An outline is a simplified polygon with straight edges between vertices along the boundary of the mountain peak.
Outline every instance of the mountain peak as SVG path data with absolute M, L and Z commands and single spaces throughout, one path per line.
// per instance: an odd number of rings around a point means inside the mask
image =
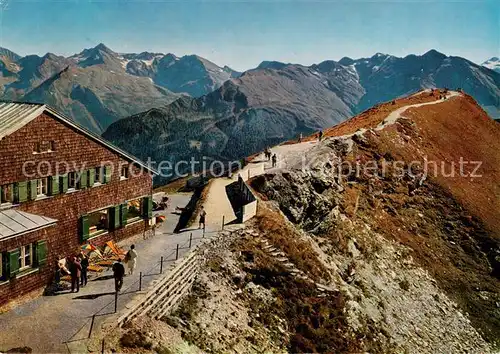
M 52 53 L 49 52 L 45 54 L 42 58 L 43 59 L 45 59 L 54 60 L 58 58 L 58 56 Z
M 382 52 L 378 52 L 374 54 L 371 58 L 376 58 L 380 59 L 381 58 L 385 58 L 390 56 L 389 54 L 381 53 Z
M 15 62 L 21 59 L 21 58 L 22 57 L 6 48 L 0 47 L 0 56 L 4 56 Z
M 69 58 L 76 61 L 80 67 L 87 67 L 95 65 L 103 64 L 117 61 L 118 54 L 113 51 L 102 43 L 99 43 L 98 45 L 92 48 L 88 48 L 77 54 L 76 54 Z
M 348 57 L 344 57 L 340 59 L 338 63 L 344 66 L 352 65 L 354 62 L 354 60 L 352 58 Z
M 289 64 L 277 61 L 262 61 L 256 69 L 274 69 L 278 70 L 283 68 Z
M 96 47 L 92 48 L 94 49 L 102 51 L 109 53 L 110 53 L 114 52 L 104 44 L 103 43 L 99 43 Z
M 446 55 L 434 49 L 432 49 L 430 50 L 424 54 L 423 53 L 423 57 L 430 57 L 437 58 L 441 58 L 443 59 L 447 57 Z
M 112 50 L 102 43 L 100 43 L 94 47 L 84 49 L 83 51 L 76 55 L 74 56 L 84 56 L 95 55 L 100 53 L 115 54 Z

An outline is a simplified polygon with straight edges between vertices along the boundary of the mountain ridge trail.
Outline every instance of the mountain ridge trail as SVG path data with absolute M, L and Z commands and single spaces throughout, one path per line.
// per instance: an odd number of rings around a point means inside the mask
M 214 229 L 221 227 L 223 218 L 225 224 L 230 223 L 237 219 L 226 192 L 226 186 L 238 180 L 239 175 L 245 181 L 250 178 L 269 173 L 275 173 L 289 168 L 296 169 L 303 169 L 309 162 L 306 158 L 306 153 L 317 145 L 318 139 L 312 141 L 308 141 L 292 143 L 284 143 L 270 148 L 271 153 L 277 155 L 277 166 L 273 167 L 272 162 L 265 159 L 263 151 L 257 155 L 243 169 L 229 177 L 222 177 L 216 178 L 210 183 L 208 193 L 203 205 L 207 215 L 207 225 Z M 442 103 L 454 97 L 461 96 L 460 92 L 454 91 L 449 91 L 450 95 L 447 99 L 441 99 L 429 102 L 406 105 L 393 111 L 382 120 L 377 126 L 371 129 L 381 130 L 397 122 L 398 119 L 402 118 L 402 114 L 410 108 L 417 108 L 423 106 Z M 341 139 L 365 132 L 366 128 L 362 128 L 351 134 L 336 136 L 330 136 L 323 139 Z M 431 91 L 425 90 L 418 94 L 423 94 Z

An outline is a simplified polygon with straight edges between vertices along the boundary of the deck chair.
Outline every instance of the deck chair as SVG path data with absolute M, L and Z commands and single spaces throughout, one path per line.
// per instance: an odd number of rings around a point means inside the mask
M 126 251 L 125 251 L 120 248 L 112 241 L 107 241 L 106 244 L 112 252 L 113 253 L 117 256 L 121 256 L 126 254 Z

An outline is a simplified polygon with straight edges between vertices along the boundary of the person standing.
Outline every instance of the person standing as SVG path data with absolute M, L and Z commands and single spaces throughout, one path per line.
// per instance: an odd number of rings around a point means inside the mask
M 321 129 L 318 134 L 318 141 L 321 141 L 323 136 L 323 132 Z
M 136 267 L 137 255 L 137 253 L 135 249 L 135 245 L 133 243 L 130 247 L 130 249 L 127 253 L 126 258 L 127 262 L 127 266 L 129 270 L 129 275 L 133 275 L 133 273 Z
M 277 162 L 277 158 L 276 154 L 273 154 L 272 159 L 272 166 L 273 168 L 276 167 Z
M 76 292 L 79 292 L 79 280 L 81 273 L 81 266 L 76 257 L 72 256 L 71 259 L 69 270 L 71 275 L 71 292 L 74 292 L 76 286 Z
M 119 259 L 114 263 L 112 268 L 113 272 L 113 276 L 115 281 L 115 291 L 118 292 L 120 291 L 123 285 L 123 280 L 125 273 L 125 269 L 122 263 L 121 259 Z
M 86 286 L 87 284 L 87 275 L 88 271 L 89 263 L 88 257 L 82 252 L 80 256 L 81 272 L 81 286 Z
M 201 206 L 200 214 L 199 225 L 199 230 L 203 224 L 203 230 L 205 230 L 206 216 L 206 211 L 205 211 L 203 206 Z

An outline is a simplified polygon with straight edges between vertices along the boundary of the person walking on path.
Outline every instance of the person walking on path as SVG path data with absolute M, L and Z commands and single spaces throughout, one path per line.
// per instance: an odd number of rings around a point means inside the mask
M 118 292 L 120 291 L 123 285 L 123 280 L 125 273 L 125 269 L 121 261 L 121 259 L 119 259 L 114 263 L 112 268 L 113 272 L 113 276 L 115 281 L 115 291 Z
M 81 274 L 81 286 L 83 286 L 87 285 L 87 275 L 88 271 L 89 263 L 88 257 L 82 252 L 80 256 Z
M 201 206 L 200 216 L 199 223 L 199 230 L 203 224 L 203 230 L 205 230 L 206 218 L 206 211 L 205 211 L 203 206 Z
M 276 154 L 273 154 L 272 159 L 272 166 L 273 168 L 276 167 L 277 162 L 277 158 Z
M 71 292 L 74 292 L 76 286 L 76 292 L 79 292 L 79 279 L 81 274 L 81 270 L 82 268 L 76 257 L 73 256 L 70 263 L 69 268 L 71 276 Z
M 136 267 L 137 257 L 137 253 L 135 249 L 135 245 L 133 243 L 130 247 L 130 249 L 127 253 L 126 257 L 125 257 L 127 265 L 129 271 L 129 275 L 133 275 L 133 273 Z
M 265 151 L 265 157 L 267 160 L 268 161 L 270 160 L 271 156 L 271 152 L 269 148 L 266 148 Z

